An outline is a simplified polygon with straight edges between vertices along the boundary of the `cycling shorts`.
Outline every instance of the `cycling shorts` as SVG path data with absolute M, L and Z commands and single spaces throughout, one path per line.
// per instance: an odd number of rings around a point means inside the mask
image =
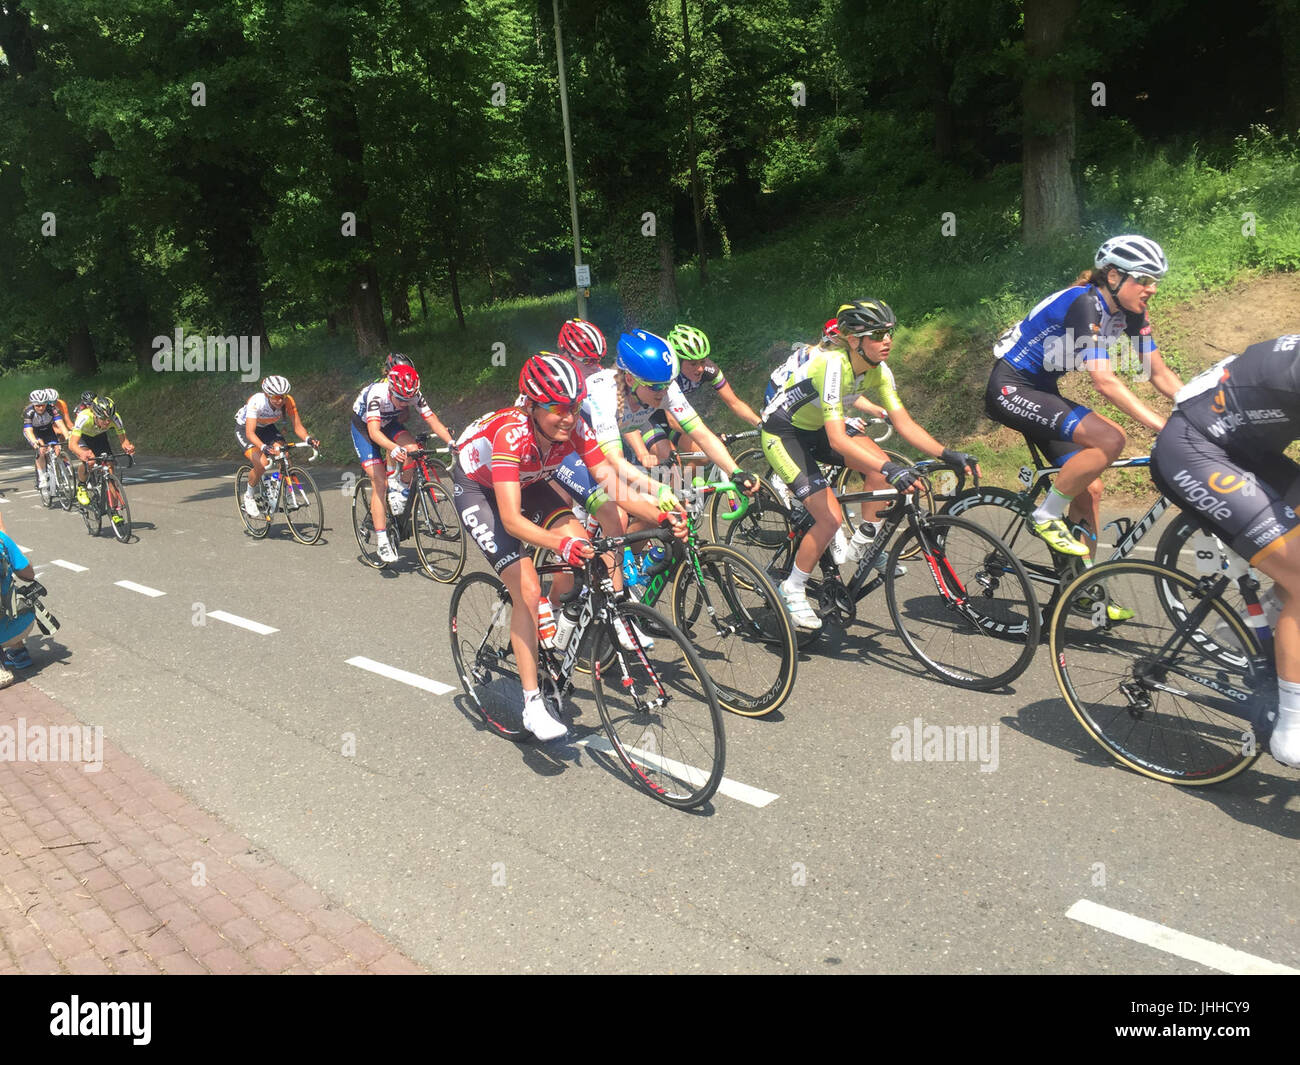
M 285 438 L 277 425 L 270 424 L 259 427 L 257 431 L 261 444 L 255 443 L 248 438 L 245 426 L 238 426 L 236 434 L 242 450 L 246 453 L 251 449 L 260 451 L 262 445 L 271 445 L 277 443 L 286 444 Z
M 480 485 L 465 474 L 457 464 L 453 473 L 453 502 L 462 526 L 473 540 L 498 574 L 524 556 L 522 543 L 509 534 L 502 524 L 494 490 Z M 546 480 L 534 482 L 521 490 L 520 512 L 528 520 L 539 526 L 551 512 L 567 506 Z
M 383 450 L 370 439 L 368 433 L 360 430 L 353 423 L 351 430 L 353 446 L 364 468 L 384 461 Z M 403 423 L 396 420 L 389 420 L 380 425 L 380 432 L 391 440 L 396 440 L 399 433 L 408 431 Z
M 1295 535 L 1300 528 L 1295 508 L 1300 505 L 1300 466 L 1282 454 L 1252 454 L 1230 453 L 1196 429 L 1181 411 L 1173 411 L 1152 448 L 1150 469 L 1153 480 L 1162 493 L 1252 565 Z
M 1059 465 L 1081 448 L 1072 442 L 1074 432 L 1085 417 L 1092 412 L 1090 408 L 1072 402 L 1061 396 L 1053 384 L 1047 384 L 1019 371 L 1004 361 L 998 360 L 990 376 L 985 395 L 985 410 L 990 418 L 1019 432 L 1038 445 L 1055 465 Z

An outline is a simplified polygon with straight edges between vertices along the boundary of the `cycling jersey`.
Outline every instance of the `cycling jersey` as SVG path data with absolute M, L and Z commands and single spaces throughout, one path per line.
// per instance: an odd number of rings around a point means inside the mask
M 683 395 L 689 395 L 707 385 L 711 385 L 715 391 L 719 391 L 726 386 L 727 382 L 721 369 L 710 360 L 705 359 L 702 363 L 704 371 L 699 381 L 692 380 L 685 372 L 679 373 L 675 380 Z
M 489 489 L 494 482 L 517 481 L 522 487 L 554 477 L 556 470 L 568 455 L 576 452 L 588 467 L 594 471 L 605 458 L 592 431 L 581 418 L 575 420 L 573 430 L 568 440 L 549 444 L 545 453 L 533 430 L 530 415 L 519 407 L 510 407 L 483 415 L 463 431 L 458 440 L 457 467 L 469 479 Z
M 77 417 L 70 435 L 74 437 L 78 435 L 89 438 L 96 438 L 101 437 L 110 429 L 115 429 L 119 436 L 125 437 L 126 433 L 120 415 L 115 412 L 109 426 L 101 428 L 96 425 L 93 411 L 89 408 L 85 408 Z
M 894 411 L 902 408 L 892 372 L 884 362 L 871 367 L 864 373 L 855 377 L 847 351 L 804 345 L 796 349 L 786 362 L 772 374 L 769 399 L 762 413 L 764 426 L 770 420 L 787 422 L 795 428 L 805 430 L 818 430 L 829 420 L 844 420 L 844 400 L 870 390 L 878 392 L 884 409 Z
M 1026 318 L 1002 334 L 994 348 L 994 356 L 1033 378 L 1037 387 L 1045 387 L 1065 372 L 1086 367 L 1086 363 L 1110 359 L 1110 345 L 1122 336 L 1127 336 L 1134 344 L 1136 355 L 1144 360 L 1157 348 L 1146 313 L 1134 313 L 1120 308 L 1115 311 L 1109 309 L 1100 290 L 1094 285 L 1067 287 L 1051 295 L 1034 307 Z
M 602 371 L 587 380 L 588 397 L 583 404 L 583 416 L 590 426 L 602 448 L 619 442 L 622 433 L 638 430 L 650 424 L 659 411 L 667 411 L 688 433 L 701 423 L 700 417 L 685 397 L 677 382 L 670 383 L 661 406 L 652 406 L 641 402 L 634 389 L 626 388 L 622 383 L 622 372 L 614 369 Z M 620 389 L 623 397 L 623 417 L 617 416 Z
M 1248 453 L 1279 452 L 1300 435 L 1300 333 L 1252 344 L 1241 355 L 1230 356 L 1191 380 L 1175 394 L 1175 408 L 1206 436 L 1222 444 L 1227 450 Z
M 56 422 L 62 422 L 61 412 L 55 404 L 46 404 L 44 411 L 36 411 L 36 405 L 28 405 L 23 413 L 23 430 L 31 429 L 37 431 L 50 430 Z
M 409 403 L 396 400 L 390 394 L 387 379 L 367 385 L 362 389 L 354 403 L 352 411 L 352 424 L 365 435 L 368 423 L 378 422 L 383 424 L 396 423 L 400 424 L 410 409 L 414 408 L 421 417 L 426 419 L 433 416 L 433 412 L 419 391 Z
M 297 420 L 297 406 L 290 394 L 284 397 L 285 402 L 281 408 L 273 407 L 265 393 L 259 392 L 250 397 L 248 401 L 237 410 L 235 418 L 238 428 L 244 428 L 250 418 L 254 419 L 257 427 L 273 424 L 283 419 Z

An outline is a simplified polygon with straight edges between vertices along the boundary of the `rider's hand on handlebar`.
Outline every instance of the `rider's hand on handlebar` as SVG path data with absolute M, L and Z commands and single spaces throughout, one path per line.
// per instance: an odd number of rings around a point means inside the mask
M 883 466 L 881 472 L 890 486 L 902 491 L 911 491 L 919 476 L 915 469 L 892 461 L 886 461 Z
M 731 480 L 742 488 L 745 494 L 752 497 L 759 487 L 759 481 L 758 477 L 738 467 L 731 475 Z
M 594 556 L 595 552 L 589 541 L 584 538 L 571 536 L 563 539 L 557 553 L 568 564 L 575 567 L 580 566 L 588 559 Z
M 685 541 L 689 534 L 689 529 L 684 512 L 676 511 L 670 511 L 659 515 L 659 525 L 661 526 L 667 523 L 671 523 L 674 536 L 679 540 Z
M 979 477 L 979 467 L 976 458 L 971 454 L 944 448 L 941 453 L 940 458 L 946 463 L 958 468 L 964 468 L 967 473 Z
M 403 445 L 399 445 L 391 449 L 390 456 L 394 463 L 404 464 L 408 456 L 407 450 Z

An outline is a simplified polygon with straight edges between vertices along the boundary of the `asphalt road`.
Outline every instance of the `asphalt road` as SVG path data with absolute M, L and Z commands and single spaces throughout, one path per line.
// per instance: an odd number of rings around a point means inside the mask
M 776 798 L 717 796 L 703 812 L 675 812 L 638 791 L 616 763 L 583 746 L 518 746 L 486 732 L 467 709 L 451 663 L 447 623 L 450 589 L 424 578 L 411 558 L 382 574 L 360 564 L 340 468 L 314 471 L 325 496 L 326 537 L 310 549 L 292 541 L 281 521 L 264 542 L 247 538 L 235 512 L 232 465 L 148 459 L 125 475 L 136 531 L 130 544 L 88 535 L 78 514 L 43 510 L 32 488 L 27 452 L 0 452 L 4 523 L 38 568 L 62 632 L 29 642 L 37 667 L 24 676 L 294 871 L 372 924 L 433 971 L 1198 973 L 1244 964 L 1232 951 L 1300 970 L 1300 774 L 1266 758 L 1216 789 L 1174 789 L 1116 767 L 1085 735 L 1059 697 L 1044 653 L 1007 695 L 961 692 L 922 675 L 890 627 L 882 594 L 866 600 L 843 646 L 803 658 L 794 695 L 782 710 L 762 720 L 727 716 L 727 778 Z M 898 727 L 912 728 L 974 724 L 986 739 L 983 762 L 896 761 Z M 1220 946 L 1163 949 L 1118 933 L 1118 911 Z M 438 695 L 348 663 L 359 655 L 451 688 Z M 1081 900 L 1101 905 L 1103 929 L 1066 914 Z M 580 725 L 599 725 L 585 682 L 575 703 Z M 276 630 L 265 634 L 213 616 L 215 610 Z

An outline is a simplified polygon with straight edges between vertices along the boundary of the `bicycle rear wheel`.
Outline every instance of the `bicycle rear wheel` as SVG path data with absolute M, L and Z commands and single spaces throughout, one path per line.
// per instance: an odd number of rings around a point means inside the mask
M 118 541 L 124 543 L 130 540 L 132 529 L 130 510 L 123 490 L 115 475 L 107 474 L 104 491 L 107 513 L 113 533 Z
M 75 480 L 70 463 L 65 454 L 61 453 L 57 457 L 54 464 L 58 496 L 57 502 L 64 511 L 69 511 L 75 502 Z
M 1228 779 L 1249 767 L 1260 754 L 1251 715 L 1276 700 L 1275 675 L 1260 656 L 1260 646 L 1233 611 L 1216 598 L 1198 631 L 1201 637 L 1175 640 L 1188 627 L 1186 618 L 1174 620 L 1164 607 L 1171 585 L 1182 602 L 1201 604 L 1206 591 L 1194 577 L 1147 562 L 1123 560 L 1098 565 L 1067 585 L 1055 609 L 1049 633 L 1053 668 L 1064 699 L 1089 735 L 1123 765 L 1154 779 L 1178 785 L 1208 785 Z M 1108 606 L 1119 604 L 1133 615 L 1125 621 L 1110 620 Z M 1086 597 L 1091 608 L 1077 605 Z
M 792 690 L 798 666 L 794 626 L 771 580 L 740 552 L 719 544 L 704 544 L 697 547 L 699 575 L 689 555 L 678 565 L 671 589 L 672 620 L 694 646 L 714 683 L 719 703 L 730 712 L 753 717 L 762 716 L 782 706 Z
M 889 611 L 897 631 L 912 654 L 931 672 L 948 684 L 967 689 L 988 691 L 1005 686 L 1021 675 L 1031 662 L 1039 641 L 1041 614 L 1025 569 L 1006 546 L 977 525 L 959 518 L 937 515 L 920 519 L 920 538 L 913 527 L 895 541 L 888 556 L 885 582 Z M 924 552 L 926 565 L 913 565 L 904 576 L 895 576 L 897 562 L 912 547 Z
M 281 504 L 292 536 L 301 544 L 312 545 L 319 541 L 323 533 L 323 504 L 321 495 L 311 475 L 304 469 L 294 466 L 289 468 L 287 481 L 281 489 Z
M 382 569 L 388 564 L 380 559 L 378 551 L 378 535 L 374 527 L 371 509 L 372 486 L 368 475 L 363 472 L 362 478 L 357 481 L 352 500 L 352 517 L 354 532 L 361 554 L 362 561 L 373 568 Z M 391 530 L 391 515 L 389 515 L 389 526 Z
M 246 465 L 239 468 L 236 475 L 235 484 L 235 500 L 237 509 L 247 533 L 254 538 L 262 538 L 266 536 L 269 530 L 270 522 L 270 516 L 260 514 L 255 518 L 247 514 L 244 508 L 244 496 L 247 488 L 248 478 L 252 471 L 252 467 Z
M 440 583 L 451 584 L 461 575 L 466 561 L 467 545 L 458 517 L 444 488 L 440 484 L 430 481 L 424 483 L 420 492 L 413 500 L 412 527 L 417 553 L 422 567 L 428 575 Z
M 504 584 L 494 575 L 476 571 L 461 581 L 453 593 L 450 606 L 449 623 L 452 655 L 465 692 L 474 708 L 488 728 L 500 735 L 516 741 L 529 739 L 530 734 L 523 727 L 523 693 L 510 637 L 512 602 Z
M 92 484 L 94 477 L 88 473 L 86 487 L 89 497 L 89 503 L 82 508 L 82 515 L 89 535 L 96 536 L 100 533 L 102 522 L 102 513 L 100 507 L 102 488 L 97 484 Z
M 55 485 L 53 479 L 53 459 L 47 456 L 46 467 L 46 477 L 43 484 L 40 471 L 33 465 L 34 484 L 43 505 L 47 508 L 51 508 L 55 505 L 57 497 Z
M 725 742 L 722 714 L 713 685 L 692 645 L 680 631 L 649 608 L 639 604 L 621 603 L 612 605 L 617 618 L 633 622 L 646 631 L 655 630 L 654 648 L 634 653 L 619 650 L 610 668 L 593 663 L 593 687 L 596 705 L 613 749 L 638 785 L 667 805 L 688 810 L 710 800 L 721 781 L 725 762 Z M 606 640 L 617 643 L 611 631 Z

